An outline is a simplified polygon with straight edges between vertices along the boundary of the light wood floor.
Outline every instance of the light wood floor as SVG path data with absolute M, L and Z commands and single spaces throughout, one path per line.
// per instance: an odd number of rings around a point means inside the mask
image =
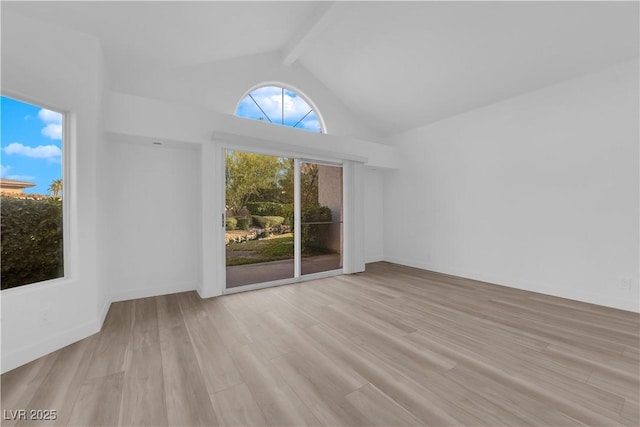
M 463 425 L 510 426 L 639 425 L 639 315 L 384 263 L 370 264 L 365 273 L 202 300 L 193 292 L 112 304 L 102 332 L 2 375 L 2 409 L 57 409 L 59 425 L 378 425 Z

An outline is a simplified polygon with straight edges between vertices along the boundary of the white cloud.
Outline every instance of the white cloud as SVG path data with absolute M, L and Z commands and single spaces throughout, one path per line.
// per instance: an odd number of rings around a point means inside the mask
M 316 119 L 305 119 L 297 126 L 300 126 L 304 128 L 309 130 L 316 131 L 320 130 L 321 128 L 319 121 Z
M 41 134 L 49 138 L 58 140 L 62 139 L 62 114 L 46 109 L 42 109 L 38 112 L 38 116 L 43 123 L 45 123 L 45 127 L 41 130 Z
M 31 181 L 35 180 L 35 176 L 21 175 L 13 174 L 9 174 L 9 171 L 13 168 L 9 165 L 0 165 L 0 177 L 13 180 L 24 181 Z
M 60 140 L 62 137 L 62 126 L 63 125 L 59 124 L 50 123 L 45 126 L 41 131 L 42 135 L 43 135 L 50 138 L 51 139 Z
M 38 113 L 38 117 L 45 123 L 47 124 L 51 123 L 60 124 L 62 123 L 62 114 L 49 110 L 45 109 L 41 109 Z
M 251 94 L 255 100 L 269 117 L 274 121 L 279 121 L 282 117 L 282 110 L 283 102 L 282 89 L 277 87 L 264 87 L 254 91 Z M 297 120 L 301 118 L 311 110 L 311 107 L 300 97 L 285 89 L 284 96 L 284 109 L 285 119 L 290 120 L 292 119 Z
M 17 142 L 13 142 L 4 148 L 4 153 L 8 155 L 19 155 L 34 158 L 39 158 L 51 160 L 59 160 L 62 153 L 60 148 L 54 145 L 42 145 L 34 147 L 29 147 Z

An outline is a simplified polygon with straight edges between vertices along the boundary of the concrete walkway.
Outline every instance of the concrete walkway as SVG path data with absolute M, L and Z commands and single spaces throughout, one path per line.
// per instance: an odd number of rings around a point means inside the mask
M 227 281 L 227 288 L 291 278 L 294 276 L 294 260 L 287 260 L 275 261 L 262 263 L 232 266 L 226 268 Z M 325 271 L 337 270 L 341 268 L 341 258 L 340 254 L 329 254 L 302 258 L 301 266 L 302 274 L 310 274 Z

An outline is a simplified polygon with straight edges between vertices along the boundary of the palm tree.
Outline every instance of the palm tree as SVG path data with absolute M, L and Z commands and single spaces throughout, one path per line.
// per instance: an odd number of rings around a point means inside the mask
M 53 181 L 49 187 L 48 190 L 52 192 L 54 197 L 59 197 L 59 193 L 61 192 L 63 188 L 62 179 L 57 179 Z

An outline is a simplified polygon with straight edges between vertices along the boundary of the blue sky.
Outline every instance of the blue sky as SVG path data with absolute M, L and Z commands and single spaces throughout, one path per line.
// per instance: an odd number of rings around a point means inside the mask
M 315 132 L 321 132 L 321 127 L 317 116 L 314 111 L 306 115 L 312 108 L 299 96 L 295 92 L 285 89 L 283 98 L 282 87 L 268 86 L 254 90 L 250 94 L 265 112 L 264 113 L 257 107 L 255 102 L 247 95 L 237 108 L 236 115 L 258 120 L 261 117 L 268 122 L 265 113 L 273 123 L 282 125 L 282 105 L 284 100 L 284 125 L 289 126 L 293 126 L 298 123 L 296 127 Z
M 1 175 L 4 178 L 35 183 L 36 186 L 25 190 L 25 193 L 51 194 L 48 189 L 52 181 L 62 178 L 61 158 L 62 154 L 62 114 L 33 105 L 2 96 L 0 100 L 0 130 L 1 146 L 0 153 Z

